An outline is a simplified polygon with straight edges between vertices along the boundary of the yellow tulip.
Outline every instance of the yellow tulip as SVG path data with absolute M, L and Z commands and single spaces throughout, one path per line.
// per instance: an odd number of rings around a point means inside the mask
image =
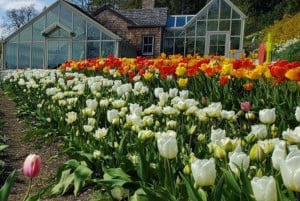
M 179 87 L 185 87 L 186 86 L 188 82 L 188 78 L 179 78 L 177 81 Z

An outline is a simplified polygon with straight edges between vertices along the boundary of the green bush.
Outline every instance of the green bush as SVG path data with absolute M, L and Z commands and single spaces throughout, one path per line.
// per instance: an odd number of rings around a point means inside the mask
M 300 61 L 300 39 L 295 38 L 290 40 L 289 40 L 284 43 L 280 44 L 275 46 L 273 52 L 273 60 L 279 60 L 277 59 L 292 61 Z

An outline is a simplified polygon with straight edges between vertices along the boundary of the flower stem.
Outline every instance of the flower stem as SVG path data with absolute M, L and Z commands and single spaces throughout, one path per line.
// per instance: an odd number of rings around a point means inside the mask
M 28 198 L 32 188 L 32 179 L 34 178 L 30 178 L 29 185 L 27 191 L 23 200 L 24 201 L 26 201 L 27 197 Z

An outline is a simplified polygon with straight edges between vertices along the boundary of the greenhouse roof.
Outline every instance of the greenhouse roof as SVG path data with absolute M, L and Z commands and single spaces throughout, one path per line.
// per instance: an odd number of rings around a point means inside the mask
M 167 18 L 167 28 L 180 28 L 185 26 L 189 21 L 190 20 L 195 16 L 193 15 L 169 15 Z

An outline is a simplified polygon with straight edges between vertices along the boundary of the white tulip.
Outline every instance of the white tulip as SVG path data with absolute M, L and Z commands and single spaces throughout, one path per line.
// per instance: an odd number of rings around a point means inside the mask
M 196 159 L 192 162 L 191 167 L 193 177 L 197 186 L 209 186 L 215 184 L 216 174 L 215 162 L 213 158 L 208 159 L 210 160 L 206 159 L 200 160 L 201 159 Z
M 118 119 L 119 118 L 118 114 L 118 110 L 114 109 L 110 110 L 108 110 L 107 113 L 107 118 L 108 122 L 112 123 L 114 119 Z
M 275 122 L 276 119 L 275 108 L 271 108 L 273 109 L 264 109 L 259 111 L 259 120 L 263 123 L 267 124 L 271 124 Z
M 284 185 L 288 188 L 293 191 L 300 192 L 300 155 L 299 154 L 292 152 L 290 153 L 289 153 L 286 159 L 281 161 L 280 164 L 280 170 Z
M 300 126 L 299 126 L 294 129 L 294 130 L 289 128 L 285 131 L 282 132 L 283 139 L 284 139 L 290 143 L 300 143 Z
M 245 172 L 248 168 L 250 163 L 250 157 L 248 155 L 241 151 L 234 151 L 229 153 L 229 165 L 231 169 L 235 174 L 239 174 L 239 169 L 237 169 L 242 167 Z
M 167 159 L 172 159 L 176 157 L 178 152 L 178 147 L 176 137 L 176 132 L 173 131 L 173 132 L 162 133 L 158 135 L 157 142 L 159 152 L 161 156 Z M 174 135 L 175 132 L 175 137 Z
M 178 93 L 178 89 L 176 88 L 170 88 L 169 91 L 169 96 L 173 98 L 176 97 Z
M 98 128 L 95 132 L 95 134 L 93 135 L 95 139 L 99 140 L 100 139 L 104 138 L 107 134 L 108 133 L 108 129 L 104 128 Z
M 260 178 L 258 177 L 254 177 L 251 182 L 251 184 L 256 201 L 277 201 L 276 184 L 275 180 L 272 176 L 266 177 L 268 176 L 264 176 Z
M 157 99 L 159 97 L 159 93 L 160 94 L 164 92 L 163 88 L 155 88 L 154 90 L 154 94 Z
M 276 145 L 271 158 L 272 160 L 273 167 L 277 170 L 280 170 L 280 163 L 282 159 L 283 161 L 286 157 L 287 156 L 285 143 L 280 144 Z
M 75 112 L 70 112 L 66 113 L 66 115 L 67 116 L 65 120 L 66 120 L 67 124 L 71 124 L 76 121 L 77 117 L 77 113 Z
M 212 103 L 203 109 L 207 114 L 210 117 L 219 117 L 221 114 L 222 108 L 222 104 L 219 102 L 214 102 Z
M 96 110 L 98 105 L 98 103 L 96 99 L 88 99 L 87 98 L 86 103 L 87 108 L 89 108 L 93 110 Z
M 258 139 L 262 139 L 266 138 L 268 133 L 266 125 L 262 124 L 256 124 L 258 125 L 253 125 L 251 126 L 251 130 L 248 136 L 246 137 L 250 139 L 253 135 L 254 136 Z
M 222 129 L 218 128 L 220 129 L 212 129 L 211 132 L 211 142 L 214 143 L 218 144 L 221 140 L 226 138 L 226 131 Z

